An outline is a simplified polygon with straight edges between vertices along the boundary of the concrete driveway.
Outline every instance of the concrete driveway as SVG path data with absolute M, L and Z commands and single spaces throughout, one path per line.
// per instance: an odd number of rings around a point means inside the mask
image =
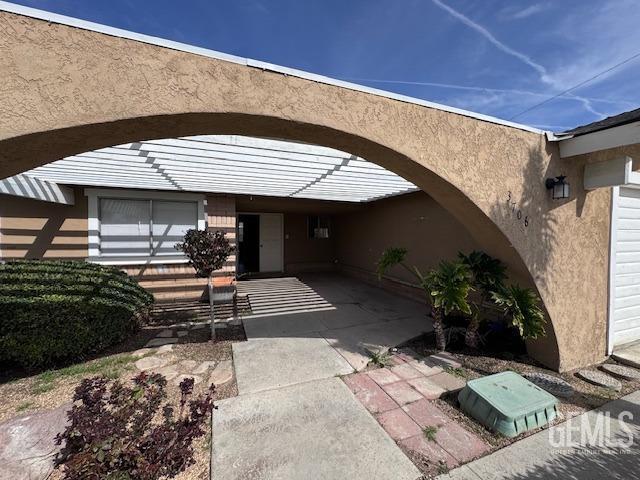
M 299 278 L 292 277 L 241 282 L 238 287 L 238 295 L 248 295 L 253 314 L 243 319 L 248 342 L 234 344 L 233 349 L 237 380 L 240 394 L 270 389 L 302 382 L 351 373 L 364 368 L 370 360 L 369 351 L 382 351 L 433 329 L 426 315 L 426 304 L 400 297 L 364 283 L 340 275 L 316 274 Z
M 243 319 L 248 342 L 233 344 L 233 350 L 239 396 L 219 402 L 219 409 L 214 413 L 213 430 L 212 469 L 214 479 L 268 479 L 297 480 L 302 478 L 327 479 L 383 479 L 414 480 L 420 476 L 419 471 L 357 400 L 338 376 L 364 368 L 370 359 L 367 350 L 381 351 L 433 329 L 426 315 L 426 306 L 343 276 L 326 274 L 291 278 L 256 280 L 239 283 L 238 294 L 248 295 L 253 314 Z

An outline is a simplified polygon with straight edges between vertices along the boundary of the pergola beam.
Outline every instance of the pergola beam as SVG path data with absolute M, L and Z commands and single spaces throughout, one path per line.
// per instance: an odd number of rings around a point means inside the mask
M 70 156 L 27 172 L 30 176 L 46 181 L 77 185 L 102 185 L 111 187 L 262 195 L 360 202 L 413 191 L 416 187 L 411 183 L 379 166 L 354 155 L 326 147 L 277 140 L 235 136 L 198 136 L 144 141 L 109 147 Z
M 75 201 L 74 194 L 72 189 L 62 185 L 28 175 L 22 174 L 0 180 L 0 193 L 54 203 L 69 205 L 73 205 Z

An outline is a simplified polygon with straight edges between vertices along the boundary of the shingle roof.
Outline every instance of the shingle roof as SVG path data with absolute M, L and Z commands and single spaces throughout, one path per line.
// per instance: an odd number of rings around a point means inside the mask
M 578 136 L 627 124 L 640 120 L 640 108 L 629 111 L 588 124 L 580 126 L 570 130 L 556 134 L 557 136 L 568 135 Z

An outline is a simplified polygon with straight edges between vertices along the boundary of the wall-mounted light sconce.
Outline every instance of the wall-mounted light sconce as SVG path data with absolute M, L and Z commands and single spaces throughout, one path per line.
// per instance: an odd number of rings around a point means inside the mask
M 566 177 L 567 176 L 561 175 L 555 178 L 547 178 L 545 184 L 545 185 L 548 190 L 552 190 L 552 197 L 554 200 L 559 199 L 564 199 L 569 198 L 570 192 L 569 183 L 565 181 Z

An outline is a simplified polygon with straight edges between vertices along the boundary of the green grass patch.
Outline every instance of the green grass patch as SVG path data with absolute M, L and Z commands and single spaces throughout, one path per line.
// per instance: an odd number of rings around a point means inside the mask
M 468 374 L 466 370 L 464 368 L 460 367 L 455 368 L 450 366 L 444 366 L 443 369 L 446 372 L 450 374 L 464 379 L 468 378 Z
M 432 442 L 435 442 L 435 439 L 438 429 L 436 426 L 428 426 L 423 429 L 423 433 L 426 439 Z
M 56 380 L 64 378 L 83 376 L 104 376 L 110 379 L 118 378 L 122 372 L 133 369 L 132 364 L 140 358 L 127 354 L 104 358 L 89 362 L 76 364 L 57 370 L 48 370 L 36 376 L 31 391 L 36 395 L 48 392 L 55 387 Z
M 385 367 L 391 364 L 391 355 L 387 352 L 379 352 L 369 351 L 368 353 L 370 358 L 370 362 L 374 364 L 379 367 Z
M 20 404 L 16 407 L 16 412 L 21 412 L 26 410 L 30 408 L 34 405 L 34 402 L 28 401 L 27 401 Z
M 449 472 L 449 468 L 445 462 L 441 460 L 438 462 L 437 469 L 437 474 L 439 475 L 443 475 L 448 473 Z

